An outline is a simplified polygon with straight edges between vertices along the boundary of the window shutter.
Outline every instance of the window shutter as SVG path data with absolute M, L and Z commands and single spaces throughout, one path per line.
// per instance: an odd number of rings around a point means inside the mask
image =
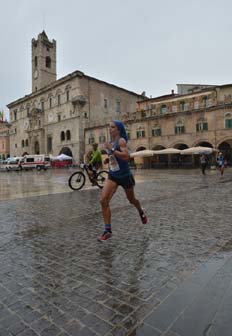
M 208 123 L 203 123 L 203 130 L 208 131 Z

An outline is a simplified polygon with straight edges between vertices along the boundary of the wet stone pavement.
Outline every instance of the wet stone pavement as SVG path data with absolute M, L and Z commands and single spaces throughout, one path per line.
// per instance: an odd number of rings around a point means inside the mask
M 112 215 L 113 237 L 105 243 L 98 243 L 95 237 L 102 232 L 103 224 L 99 203 L 100 190 L 94 187 L 75 192 L 68 189 L 67 182 L 70 171 L 28 172 L 0 173 L 1 198 L 0 239 L 0 335 L 41 336 L 194 336 L 202 335 L 213 336 L 231 336 L 232 331 L 232 198 L 232 170 L 227 168 L 223 179 L 219 178 L 217 171 L 207 172 L 207 176 L 202 176 L 199 170 L 139 171 L 134 174 L 137 182 L 135 191 L 147 213 L 149 221 L 147 225 L 142 224 L 136 211 L 125 199 L 123 190 L 119 189 L 112 201 Z

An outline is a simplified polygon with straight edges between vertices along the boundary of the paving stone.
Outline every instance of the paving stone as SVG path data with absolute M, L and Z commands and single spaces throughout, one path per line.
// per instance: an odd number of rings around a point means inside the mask
M 43 195 L 28 197 L 23 191 L 26 185 L 30 185 L 30 179 L 37 178 L 38 187 L 43 184 L 42 175 L 36 175 L 32 172 L 20 176 L 12 172 L 11 179 L 16 186 L 22 184 L 22 177 L 27 183 L 22 186 L 22 196 L 0 201 L 0 335 L 6 336 L 10 327 L 16 333 L 23 325 L 30 326 L 19 332 L 22 336 L 30 335 L 30 333 L 41 336 L 42 332 L 64 336 L 82 332 L 99 335 L 105 332 L 107 336 L 118 335 L 127 335 L 151 331 L 181 335 L 181 328 L 169 329 L 170 326 L 174 328 L 174 322 L 181 321 L 180 315 L 192 311 L 196 317 L 201 311 L 197 303 L 202 307 L 211 302 L 212 289 L 205 295 L 200 294 L 203 288 L 209 286 L 215 274 L 223 272 L 223 265 L 232 251 L 232 239 L 231 238 L 232 199 L 232 169 L 226 169 L 223 181 L 218 178 L 217 172 L 210 172 L 203 178 L 199 170 L 164 170 L 139 171 L 134 173 L 137 181 L 135 192 L 148 214 L 148 225 L 142 225 L 136 210 L 125 199 L 125 193 L 120 187 L 111 202 L 113 236 L 106 244 L 98 244 L 96 237 L 104 226 L 99 202 L 100 190 L 96 188 L 87 189 L 78 192 L 53 193 L 45 188 Z M 215 316 L 213 314 L 204 317 L 201 323 L 203 329 L 215 336 L 222 330 L 225 333 L 224 325 L 231 329 L 229 320 L 230 303 L 232 299 L 228 292 L 223 302 L 214 301 Z M 47 173 L 52 180 L 67 186 L 67 179 L 71 171 L 61 171 L 57 177 L 53 171 Z M 214 291 L 220 293 L 220 283 L 214 285 Z M 196 301 L 195 307 L 193 302 L 199 295 L 201 295 L 202 302 Z
M 129 335 L 130 336 L 161 336 L 161 332 L 158 332 L 160 331 L 154 329 L 149 326 L 145 325 L 141 325 L 143 326 L 139 326 L 134 329 Z
M 220 320 L 217 315 L 221 312 L 220 307 L 225 304 L 228 297 L 232 298 L 231 293 L 232 285 L 231 281 L 232 275 L 232 256 L 218 271 L 202 289 L 199 294 L 192 303 L 191 303 L 174 324 L 171 329 L 175 332 L 181 335 L 187 335 L 191 336 L 205 334 L 212 334 L 212 324 L 214 324 L 214 333 L 216 324 L 215 322 Z M 224 315 L 227 310 L 227 321 L 229 321 L 229 326 L 227 322 L 227 326 L 223 323 L 220 329 L 221 331 L 219 333 L 224 336 L 226 334 L 222 331 L 229 330 L 225 327 L 228 327 L 232 325 L 231 318 L 229 319 L 228 313 L 228 309 L 223 308 Z M 199 277 L 198 273 L 194 278 L 194 280 Z
M 10 332 L 13 336 L 17 335 L 23 331 L 28 328 L 23 322 L 18 322 L 20 323 L 14 324 L 12 326 L 8 328 L 8 332 Z
M 44 330 L 50 328 L 52 325 L 48 320 L 42 317 L 42 318 L 39 319 L 33 322 L 30 326 L 33 330 L 39 334 Z
M 39 334 L 42 336 L 56 336 L 61 332 L 60 328 L 59 328 L 54 325 L 50 325 L 50 326 L 42 330 L 43 331 Z

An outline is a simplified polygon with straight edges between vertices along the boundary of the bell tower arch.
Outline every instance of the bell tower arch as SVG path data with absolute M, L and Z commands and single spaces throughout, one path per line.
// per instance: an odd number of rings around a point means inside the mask
M 32 93 L 42 88 L 51 83 L 57 79 L 56 66 L 56 41 L 53 39 L 51 42 L 48 38 L 44 30 L 43 32 L 39 34 L 37 39 L 32 39 L 31 47 L 32 49 Z

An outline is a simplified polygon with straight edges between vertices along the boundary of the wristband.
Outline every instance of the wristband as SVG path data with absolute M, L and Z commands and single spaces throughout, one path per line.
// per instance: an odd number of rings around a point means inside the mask
M 114 154 L 115 151 L 115 148 L 113 146 L 111 150 Z

